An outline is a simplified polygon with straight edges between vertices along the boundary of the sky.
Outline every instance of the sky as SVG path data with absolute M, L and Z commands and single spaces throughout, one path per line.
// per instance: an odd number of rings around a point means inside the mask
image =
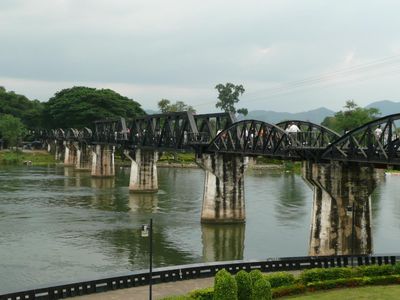
M 186 102 L 202 113 L 216 112 L 217 93 L 215 86 L 220 83 L 242 84 L 246 91 L 241 97 L 237 107 L 246 107 L 250 110 L 266 110 L 300 112 L 324 106 L 335 111 L 342 109 L 346 101 L 352 99 L 361 107 L 378 100 L 400 101 L 400 17 L 400 1 L 381 1 L 261 0 L 231 1 L 213 0 L 51 0 L 0 0 L 0 86 L 33 99 L 46 101 L 58 91 L 75 86 L 86 86 L 111 89 L 138 102 L 146 109 L 157 109 L 157 102 L 163 99 Z

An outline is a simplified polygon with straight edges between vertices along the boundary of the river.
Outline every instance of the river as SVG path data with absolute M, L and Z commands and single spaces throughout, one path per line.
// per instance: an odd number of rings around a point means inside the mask
M 245 174 L 246 222 L 242 225 L 201 225 L 200 220 L 204 175 L 202 169 L 183 169 L 159 168 L 159 191 L 156 195 L 142 194 L 132 194 L 128 192 L 129 168 L 118 168 L 116 178 L 92 178 L 89 173 L 59 166 L 37 167 L 0 167 L 0 294 L 9 291 L 22 290 L 62 282 L 70 282 L 114 275 L 120 273 L 148 268 L 148 239 L 140 237 L 140 226 L 154 218 L 154 267 L 218 260 L 253 259 L 264 259 L 269 257 L 302 256 L 308 253 L 313 193 L 298 174 L 267 170 L 250 170 Z M 400 248 L 400 176 L 387 175 L 372 195 L 373 243 L 374 253 L 398 253 Z

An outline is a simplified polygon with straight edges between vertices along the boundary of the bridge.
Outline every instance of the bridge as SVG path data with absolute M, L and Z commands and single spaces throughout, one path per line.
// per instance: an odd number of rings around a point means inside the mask
M 236 120 L 234 115 L 226 113 L 204 114 L 195 115 L 189 112 L 172 113 L 141 116 L 126 120 L 122 118 L 95 122 L 93 130 L 86 128 L 79 130 L 70 128 L 65 130 L 59 129 L 41 132 L 40 137 L 48 144 L 48 150 L 54 152 L 57 159 L 63 159 L 66 165 L 73 165 L 77 168 L 90 170 L 93 176 L 115 176 L 114 155 L 116 151 L 120 151 L 131 160 L 131 169 L 129 191 L 141 193 L 158 191 L 157 161 L 161 152 L 194 152 L 197 164 L 205 171 L 204 191 L 201 218 L 202 222 L 222 223 L 245 222 L 245 209 L 244 182 L 245 172 L 252 157 L 262 156 L 282 160 L 302 161 L 302 177 L 314 191 L 311 236 L 311 255 L 322 253 L 326 255 L 338 254 L 337 246 L 355 239 L 359 248 L 355 253 L 369 253 L 371 234 L 370 195 L 378 184 L 377 175 L 379 169 L 400 166 L 399 132 L 400 114 L 389 115 L 363 125 L 342 135 L 320 125 L 300 120 L 290 120 L 276 124 L 271 124 L 256 120 Z M 322 236 L 332 236 L 328 244 L 321 245 Z M 299 128 L 299 132 L 289 132 L 288 128 L 293 124 Z M 353 224 L 356 229 L 355 234 L 344 230 Z M 378 135 L 374 130 L 378 127 L 382 129 Z M 350 209 L 354 212 L 349 214 Z

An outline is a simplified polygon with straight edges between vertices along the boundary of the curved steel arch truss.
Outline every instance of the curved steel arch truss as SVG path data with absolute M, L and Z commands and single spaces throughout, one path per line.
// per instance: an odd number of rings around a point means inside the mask
M 358 162 L 365 162 L 377 164 L 400 165 L 400 113 L 380 118 L 365 124 L 349 132 L 330 145 L 322 155 L 322 159 Z
M 297 154 L 291 151 L 291 142 L 287 134 L 284 130 L 274 125 L 262 121 L 252 120 L 242 120 L 244 121 L 237 122 L 225 130 L 221 131 L 210 144 L 206 150 L 208 152 L 230 153 L 234 153 L 246 155 L 260 155 L 272 157 L 284 157 L 296 159 L 299 158 Z
M 325 148 L 335 141 L 340 138 L 340 134 L 328 128 L 308 121 L 294 120 L 289 120 L 275 124 L 279 127 L 286 131 L 288 131 L 291 124 L 295 124 L 301 131 L 291 134 L 291 135 L 296 142 L 297 147 L 305 149 L 306 148 L 314 149 L 319 148 Z

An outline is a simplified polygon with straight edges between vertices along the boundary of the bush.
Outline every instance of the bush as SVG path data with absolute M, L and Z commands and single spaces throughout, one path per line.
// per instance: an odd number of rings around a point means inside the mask
M 310 282 L 315 282 L 319 281 L 332 280 L 342 278 L 349 278 L 354 277 L 356 270 L 349 267 L 337 267 L 335 268 L 326 268 L 328 269 L 320 268 L 316 268 L 303 271 L 300 275 L 300 278 L 302 282 L 306 284 Z
M 254 283 L 251 298 L 253 300 L 271 300 L 272 298 L 271 286 L 269 282 L 266 279 L 262 278 L 261 278 Z
M 394 269 L 392 265 L 380 265 L 382 266 L 376 265 L 369 265 L 367 266 L 360 266 L 356 268 L 357 276 L 357 277 L 361 277 L 365 276 L 370 277 L 375 276 L 379 276 L 390 275 L 394 273 Z
M 263 275 L 260 270 L 252 270 L 249 274 L 250 276 L 252 289 L 254 288 L 254 284 L 259 280 L 263 279 Z
M 301 294 L 306 292 L 306 286 L 303 284 L 302 284 L 298 283 L 300 284 L 296 284 L 289 286 L 284 286 L 273 289 L 272 292 L 273 298 L 283 297 L 284 296 Z
M 204 288 L 206 289 L 201 289 L 195 290 L 189 293 L 190 299 L 201 300 L 213 300 L 214 298 L 214 288 Z
M 217 300 L 237 300 L 237 285 L 235 280 L 231 274 L 224 269 L 223 269 L 218 272 L 217 273 L 215 277 L 214 292 L 214 299 Z
M 295 279 L 294 275 L 289 273 L 283 272 L 277 272 L 279 273 L 267 274 L 269 275 L 264 275 L 264 278 L 270 283 L 272 288 L 276 288 L 276 287 L 292 285 L 295 283 Z
M 399 262 L 394 265 L 393 266 L 393 274 L 399 274 L 400 276 L 400 262 Z
M 237 285 L 238 291 L 238 300 L 247 300 L 251 299 L 252 288 L 252 284 L 250 275 L 246 271 L 242 270 L 237 273 L 235 277 Z

